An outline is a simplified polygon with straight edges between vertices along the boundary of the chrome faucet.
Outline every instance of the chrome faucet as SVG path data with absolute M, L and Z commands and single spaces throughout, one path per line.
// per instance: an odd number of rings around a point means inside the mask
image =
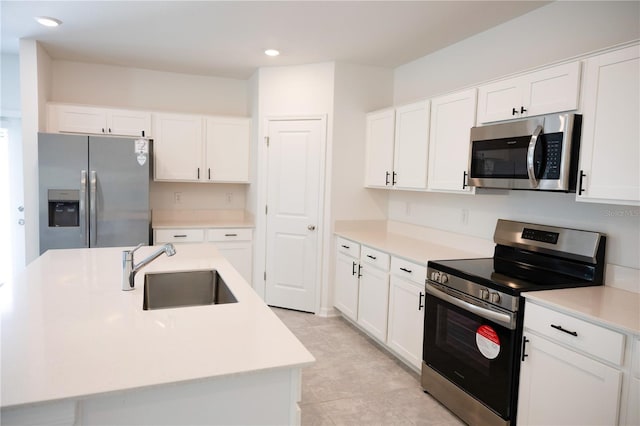
M 146 258 L 134 265 L 134 252 L 140 248 L 143 244 L 140 244 L 132 250 L 125 250 L 122 254 L 123 267 L 122 278 L 122 291 L 134 290 L 134 282 L 135 274 L 142 268 L 166 252 L 167 256 L 172 256 L 177 253 L 172 243 L 167 243 L 154 252 Z

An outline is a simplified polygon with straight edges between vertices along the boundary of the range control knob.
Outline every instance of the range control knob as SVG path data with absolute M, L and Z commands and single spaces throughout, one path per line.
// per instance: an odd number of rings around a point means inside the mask
M 480 290 L 480 297 L 484 300 L 489 300 L 489 290 L 485 288 L 484 288 Z
M 491 302 L 496 304 L 500 303 L 501 299 L 501 297 L 499 293 L 493 292 L 492 294 L 491 292 L 490 300 Z
M 439 278 L 439 273 L 434 271 L 432 272 L 431 273 L 430 278 L 433 282 L 434 281 L 438 282 Z
M 445 284 L 449 281 L 448 279 L 448 275 L 443 273 L 440 278 L 440 283 Z

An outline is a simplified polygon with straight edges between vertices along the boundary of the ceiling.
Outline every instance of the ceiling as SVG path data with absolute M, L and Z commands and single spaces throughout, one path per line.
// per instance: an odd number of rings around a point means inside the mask
M 18 54 L 18 38 L 39 39 L 52 58 L 229 78 L 246 79 L 259 67 L 293 65 L 334 61 L 393 68 L 457 42 L 549 3 L 545 1 L 226 1 L 1 1 L 2 37 L 2 52 Z M 34 16 L 50 16 L 61 20 L 64 24 L 57 28 L 47 28 L 35 23 Z M 263 52 L 267 47 L 281 50 L 281 56 L 274 58 L 265 56 Z

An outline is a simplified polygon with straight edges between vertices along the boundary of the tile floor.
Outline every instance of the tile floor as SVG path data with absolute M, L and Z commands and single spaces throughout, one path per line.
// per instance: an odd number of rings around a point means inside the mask
M 461 421 L 421 389 L 418 375 L 341 317 L 324 318 L 311 314 L 276 308 L 272 309 L 314 356 L 317 360 L 315 364 L 304 369 L 302 375 L 302 398 L 301 405 L 303 426 L 318 425 L 464 425 Z

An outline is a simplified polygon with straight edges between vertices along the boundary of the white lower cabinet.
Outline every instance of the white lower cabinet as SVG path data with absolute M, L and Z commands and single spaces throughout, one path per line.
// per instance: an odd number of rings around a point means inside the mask
M 425 295 L 424 290 L 426 275 L 426 267 L 392 256 L 389 296 L 387 346 L 417 370 L 421 368 L 422 359 Z
M 218 250 L 244 278 L 250 285 L 252 282 L 252 229 L 248 228 L 214 228 L 210 229 L 202 228 L 177 228 L 173 229 L 154 229 L 154 244 L 175 243 L 198 243 L 209 242 L 215 245 Z
M 337 241 L 335 279 L 334 300 L 334 306 L 345 316 L 354 321 L 357 321 L 360 266 L 359 260 L 360 252 L 360 244 L 338 237 Z
M 621 402 L 621 388 L 623 381 L 623 366 L 616 363 L 621 363 L 625 340 L 623 334 L 527 301 L 525 308 L 525 319 L 523 337 L 523 358 L 520 375 L 517 421 L 518 425 L 618 425 Z
M 358 310 L 358 317 L 357 321 L 360 326 L 367 331 L 374 337 L 383 342 L 385 341 L 387 332 L 387 320 L 389 289 L 389 255 L 375 250 L 368 247 L 362 246 L 361 251 L 361 271 L 359 291 Z

